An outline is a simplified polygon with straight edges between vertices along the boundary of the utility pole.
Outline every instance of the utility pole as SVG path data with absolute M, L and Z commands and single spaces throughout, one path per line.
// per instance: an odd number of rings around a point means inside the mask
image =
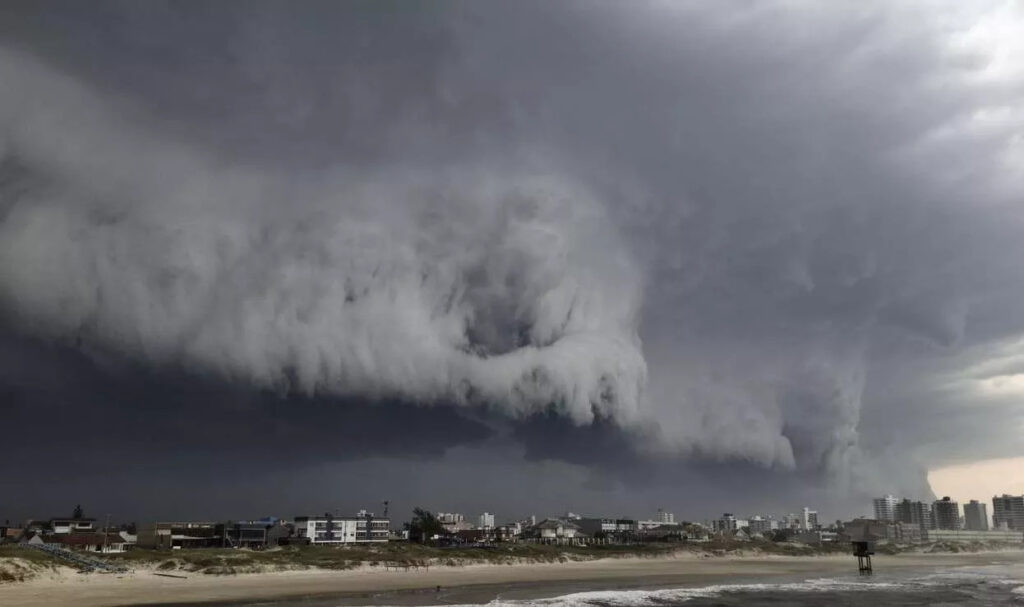
M 104 532 L 103 553 L 107 553 L 107 546 L 108 532 L 110 517 L 109 512 L 106 516 L 106 521 L 104 527 Z

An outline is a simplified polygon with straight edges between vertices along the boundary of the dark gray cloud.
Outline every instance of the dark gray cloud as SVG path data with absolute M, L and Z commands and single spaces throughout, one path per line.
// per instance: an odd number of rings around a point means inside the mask
M 402 501 L 459 500 L 483 508 L 479 495 L 512 484 L 536 489 L 538 507 L 585 509 L 572 499 L 623 510 L 680 505 L 706 515 L 740 497 L 754 507 L 785 509 L 789 499 L 852 515 L 873 492 L 928 493 L 925 468 L 1021 452 L 1020 336 L 1024 330 L 1021 219 L 1024 72 L 1013 58 L 1024 16 L 1000 4 L 893 6 L 882 3 L 798 6 L 779 4 L 455 3 L 418 7 L 384 3 L 288 6 L 274 3 L 45 5 L 12 3 L 0 12 L 0 73 L 9 85 L 0 96 L 0 301 L 11 334 L 3 354 L 14 362 L 0 383 L 15 421 L 74 407 L 133 437 L 154 420 L 166 433 L 113 447 L 79 438 L 63 420 L 46 430 L 100 459 L 144 457 L 184 484 L 195 465 L 266 469 L 297 507 L 323 493 L 284 481 L 322 473 Z M 332 434 L 316 419 L 388 431 Z M 504 503 L 517 515 L 530 505 L 518 496 Z M 166 489 L 130 475 L 151 496 Z M 262 438 L 240 442 L 222 438 L 239 431 Z M 181 420 L 206 418 L 200 430 Z M 160 500 L 133 501 L 143 511 Z

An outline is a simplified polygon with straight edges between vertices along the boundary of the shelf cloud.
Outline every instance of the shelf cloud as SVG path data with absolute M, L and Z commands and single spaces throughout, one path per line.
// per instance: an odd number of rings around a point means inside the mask
M 309 440 L 288 465 L 337 465 L 343 477 L 356 460 L 400 476 L 410 460 L 427 455 L 444 495 L 471 494 L 460 458 L 477 457 L 510 478 L 563 474 L 591 499 L 631 507 L 602 483 L 631 487 L 638 500 L 688 500 L 678 480 L 703 484 L 724 506 L 740 481 L 760 488 L 765 507 L 806 498 L 844 514 L 873 493 L 927 494 L 927 468 L 1019 453 L 1024 412 L 1017 404 L 1023 297 L 1024 73 L 1014 60 L 1024 14 L 1005 4 L 857 5 L 637 3 L 453 3 L 402 9 L 375 3 L 289 9 L 272 1 L 194 7 L 110 2 L 88 11 L 70 4 L 11 3 L 0 14 L 0 341 L 0 387 L 17 417 L 78 406 L 139 433 L 144 410 L 171 425 L 175 415 L 206 413 L 216 428 L 230 427 L 237 413 L 291 446 Z M 368 426 L 389 425 L 400 440 L 332 440 L 327 433 L 305 432 L 299 420 L 312 412 L 340 425 L 351 414 Z M 178 428 L 186 452 L 224 457 L 214 430 L 207 441 Z M 161 446 L 173 469 L 174 439 Z

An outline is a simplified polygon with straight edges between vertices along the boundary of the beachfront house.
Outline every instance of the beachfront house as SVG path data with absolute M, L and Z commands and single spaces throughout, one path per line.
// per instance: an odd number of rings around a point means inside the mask
M 78 551 L 104 553 L 123 553 L 128 549 L 129 543 L 118 533 L 84 532 L 66 534 L 55 536 L 62 547 Z
M 586 536 L 577 525 L 571 522 L 559 519 L 546 519 L 523 531 L 523 538 L 533 542 L 544 543 L 560 544 L 567 543 L 580 543 Z

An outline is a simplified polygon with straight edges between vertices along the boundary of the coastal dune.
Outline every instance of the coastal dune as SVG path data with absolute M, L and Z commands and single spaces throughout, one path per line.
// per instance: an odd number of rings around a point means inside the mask
M 223 576 L 192 574 L 182 577 L 168 577 L 147 569 L 127 574 L 80 574 L 64 568 L 28 581 L 0 586 L 2 604 L 32 607 L 72 604 L 86 607 L 164 604 L 212 603 L 331 597 L 331 604 L 419 604 L 488 602 L 500 593 L 503 598 L 537 598 L 585 588 L 597 589 L 700 585 L 741 579 L 780 576 L 825 576 L 855 573 L 856 564 L 851 556 L 738 556 L 708 557 L 690 553 L 654 558 L 617 558 L 578 562 L 533 564 L 444 566 L 406 570 L 363 567 L 343 571 L 309 570 Z M 908 554 L 876 557 L 876 570 L 980 565 L 1011 562 L 1024 565 L 1024 552 L 1010 552 L 963 554 Z

